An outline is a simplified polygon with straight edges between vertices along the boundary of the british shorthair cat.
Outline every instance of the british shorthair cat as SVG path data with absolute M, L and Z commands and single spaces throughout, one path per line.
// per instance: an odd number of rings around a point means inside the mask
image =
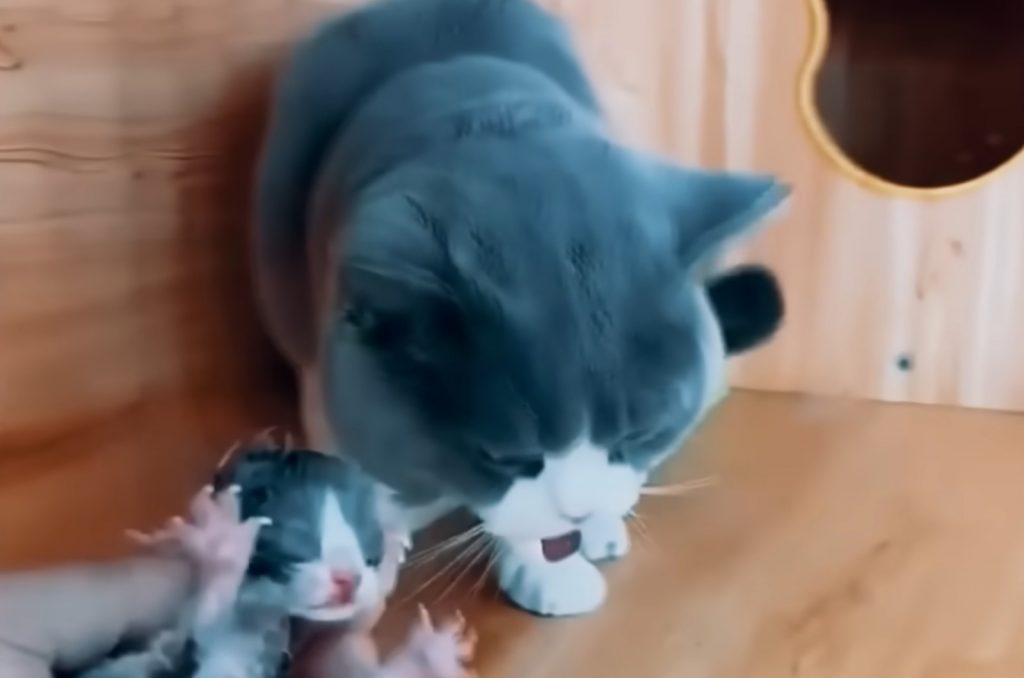
M 411 530 L 452 507 L 468 507 L 501 543 L 498 571 L 501 586 L 514 603 L 542 615 L 570 615 L 593 611 L 606 597 L 605 581 L 593 562 L 624 555 L 630 546 L 624 520 L 652 472 L 677 448 L 721 391 L 726 354 L 755 346 L 776 331 L 783 308 L 774 276 L 761 268 L 708 282 L 701 273 L 732 239 L 744 235 L 784 200 L 790 190 L 772 177 L 689 170 L 614 141 L 563 23 L 529 0 L 382 0 L 326 23 L 300 44 L 280 79 L 259 174 L 254 254 L 260 304 L 269 332 L 301 377 L 307 431 L 312 445 L 343 453 L 392 491 L 394 506 Z M 578 531 L 580 551 L 551 562 L 539 544 Z M 721 326 L 716 309 L 732 317 Z

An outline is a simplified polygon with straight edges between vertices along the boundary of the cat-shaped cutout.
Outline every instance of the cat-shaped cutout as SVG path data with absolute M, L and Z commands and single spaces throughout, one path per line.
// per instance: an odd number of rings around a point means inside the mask
M 1024 147 L 1024 4 L 1016 0 L 806 0 L 814 18 L 811 53 L 802 76 L 801 91 L 803 114 L 819 144 L 840 166 L 863 183 L 888 192 L 917 192 L 948 193 L 972 187 L 1016 159 Z
M 605 600 L 604 578 L 593 562 L 624 555 L 630 546 L 624 522 L 649 477 L 696 425 L 721 388 L 726 352 L 754 346 L 775 330 L 781 309 L 771 275 L 745 275 L 709 294 L 701 273 L 727 242 L 745 234 L 786 198 L 789 189 L 773 177 L 697 171 L 630 149 L 612 138 L 564 24 L 529 0 L 386 0 L 330 21 L 300 45 L 278 88 L 260 174 L 255 259 L 262 310 L 275 341 L 302 376 L 306 427 L 312 446 L 348 455 L 389 488 L 408 529 L 457 505 L 471 509 L 500 544 L 499 579 L 513 602 L 540 615 L 572 615 L 593 611 Z M 579 552 L 550 561 L 542 544 L 579 531 Z M 768 313 L 742 313 L 723 330 L 713 306 L 731 313 L 752 303 Z

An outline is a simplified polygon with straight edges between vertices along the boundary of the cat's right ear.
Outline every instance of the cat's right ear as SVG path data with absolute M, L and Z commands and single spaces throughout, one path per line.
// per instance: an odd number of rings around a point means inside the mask
M 719 254 L 723 248 L 736 239 L 747 235 L 772 212 L 780 207 L 790 195 L 792 189 L 774 176 L 725 172 L 713 172 L 673 166 L 661 168 L 662 187 L 669 204 L 675 229 L 675 247 L 682 266 L 689 271 Z

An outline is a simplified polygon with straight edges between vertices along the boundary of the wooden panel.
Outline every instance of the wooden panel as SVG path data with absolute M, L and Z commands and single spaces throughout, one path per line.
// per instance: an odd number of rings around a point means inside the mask
M 734 383 L 753 388 L 1004 409 L 1024 410 L 1024 363 L 1016 359 L 1024 340 L 1024 313 L 1019 312 L 1019 290 L 1024 288 L 1024 163 L 1014 163 L 973 186 L 934 195 L 887 189 L 823 151 L 818 121 L 801 114 L 801 104 L 814 90 L 800 90 L 828 43 L 814 44 L 815 20 L 824 21 L 819 0 L 639 0 L 634 3 L 552 2 L 572 16 L 602 83 L 610 107 L 626 137 L 687 162 L 717 167 L 775 171 L 797 187 L 788 215 L 739 251 L 734 259 L 764 261 L 780 272 L 788 300 L 789 321 L 777 341 L 733 366 Z M 951 100 L 949 106 L 977 105 Z
M 174 393 L 240 392 L 265 386 L 275 364 L 255 318 L 249 289 L 245 241 L 249 177 L 262 125 L 269 69 L 290 35 L 313 17 L 285 3 L 233 3 L 108 0 L 0 0 L 0 264 L 0 412 L 0 441 L 6 450 L 25 446 Z
M 509 606 L 486 578 L 485 558 L 465 544 L 445 557 L 413 560 L 402 575 L 402 587 L 391 599 L 384 630 L 391 639 L 405 634 L 419 602 L 438 612 L 461 608 L 480 633 L 478 673 L 485 678 L 1018 678 L 1024 674 L 1024 545 L 1021 535 L 1024 418 L 1002 414 L 735 393 L 690 443 L 690 453 L 674 462 L 663 480 L 668 483 L 714 474 L 719 485 L 682 497 L 648 497 L 638 509 L 644 523 L 633 522 L 634 549 L 627 560 L 607 566 L 610 600 L 599 614 L 573 620 L 539 620 Z M 238 427 L 276 421 L 272 403 L 265 414 L 235 412 L 230 401 L 207 400 L 193 404 L 166 402 L 77 439 L 43 446 L 7 479 L 0 471 L 0 569 L 124 553 L 123 528 L 151 527 L 176 510 L 207 474 Z
M 271 358 L 249 303 L 244 239 L 248 181 L 262 120 L 268 75 L 290 39 L 318 17 L 357 3 L 307 0 L 0 0 L 0 337 L 5 348 L 0 359 L 0 440 L 24 444 L 171 392 L 237 391 L 264 386 Z M 1024 408 L 1024 369 L 1012 359 L 1024 336 L 1024 321 L 1015 306 L 1023 253 L 1021 171 L 1018 167 L 969 192 L 939 200 L 887 197 L 852 180 L 814 144 L 797 110 L 797 84 L 810 52 L 810 0 L 549 0 L 575 27 L 619 131 L 629 140 L 689 162 L 719 167 L 778 171 L 798 186 L 790 214 L 737 256 L 769 262 L 780 270 L 789 298 L 789 325 L 773 345 L 735 366 L 735 382 L 744 386 L 1003 408 Z M 913 370 L 900 371 L 897 358 L 912 356 Z

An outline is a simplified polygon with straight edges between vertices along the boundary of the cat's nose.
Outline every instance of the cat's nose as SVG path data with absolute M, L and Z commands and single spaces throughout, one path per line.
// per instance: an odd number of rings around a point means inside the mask
M 579 514 L 574 514 L 562 513 L 561 516 L 573 525 L 580 525 L 586 522 L 593 514 L 593 511 Z
M 344 572 L 331 572 L 331 581 L 333 586 L 332 595 L 332 602 L 336 604 L 345 605 L 350 604 L 354 599 L 362 577 L 358 573 Z

